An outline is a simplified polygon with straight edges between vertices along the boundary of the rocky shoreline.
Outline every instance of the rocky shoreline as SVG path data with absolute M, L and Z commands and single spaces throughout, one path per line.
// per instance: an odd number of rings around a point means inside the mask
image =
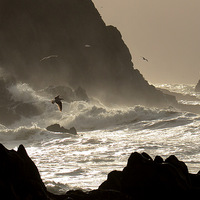
M 1 161 L 0 170 L 0 191 L 1 199 L 18 200 L 22 199 L 27 200 L 31 199 L 36 200 L 124 200 L 157 199 L 184 199 L 188 198 L 193 199 L 200 193 L 200 173 L 192 174 L 188 172 L 188 168 L 184 162 L 180 161 L 173 155 L 164 160 L 161 156 L 157 156 L 153 159 L 146 153 L 139 153 L 135 152 L 131 154 L 128 160 L 127 165 L 122 171 L 113 171 L 108 174 L 107 180 L 100 185 L 98 189 L 90 191 L 73 190 L 69 191 L 62 195 L 55 195 L 48 191 L 41 178 L 38 169 L 27 153 L 23 145 L 20 145 L 17 151 L 7 149 L 0 143 L 0 157 Z

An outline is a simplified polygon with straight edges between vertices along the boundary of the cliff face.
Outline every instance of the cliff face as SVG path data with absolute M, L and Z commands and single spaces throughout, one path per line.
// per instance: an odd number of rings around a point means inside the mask
M 84 87 L 90 95 L 95 95 L 108 102 L 132 104 L 136 103 L 153 104 L 164 104 L 170 102 L 169 97 L 148 84 L 138 70 L 134 69 L 129 50 L 123 41 L 120 32 L 114 26 L 106 26 L 91 0 L 61 0 L 57 1 L 53 0 L 1 0 L 0 5 L 0 65 L 7 70 L 15 75 L 19 80 L 27 82 L 36 87 L 44 87 L 54 84 L 68 84 L 75 88 L 79 86 Z
M 195 87 L 195 90 L 196 92 L 200 92 L 200 79 Z

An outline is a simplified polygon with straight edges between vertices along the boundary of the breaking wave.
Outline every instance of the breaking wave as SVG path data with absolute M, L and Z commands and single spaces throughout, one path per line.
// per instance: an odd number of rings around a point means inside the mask
M 53 96 L 49 94 L 42 93 L 33 89 L 27 84 L 18 83 L 14 85 L 11 85 L 8 89 L 12 97 L 16 101 L 20 101 L 24 103 L 28 103 L 33 104 L 42 109 L 41 115 L 27 117 L 21 116 L 21 119 L 15 122 L 15 123 L 8 127 L 0 125 L 0 137 L 1 141 L 20 140 L 33 141 L 37 141 L 50 138 L 68 137 L 67 135 L 51 132 L 46 130 L 47 126 L 57 123 L 68 129 L 72 127 L 76 128 L 78 132 L 110 129 L 111 130 L 120 127 L 132 126 L 134 128 L 138 127 L 138 123 L 141 129 L 156 129 L 174 127 L 192 123 L 192 120 L 198 117 L 194 114 L 181 112 L 171 107 L 163 109 L 153 108 L 148 108 L 143 106 L 127 107 L 108 107 L 104 105 L 96 99 L 91 98 L 89 102 L 83 101 L 74 101 L 70 103 L 63 100 L 63 112 L 60 112 L 55 105 L 51 104 L 51 99 Z

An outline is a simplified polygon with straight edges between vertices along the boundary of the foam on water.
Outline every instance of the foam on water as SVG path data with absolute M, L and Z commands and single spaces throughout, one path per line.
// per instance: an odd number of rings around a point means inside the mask
M 132 152 L 136 151 L 141 152 L 145 151 L 153 157 L 159 155 L 165 158 L 170 155 L 174 154 L 188 165 L 191 172 L 197 172 L 200 168 L 200 116 L 195 114 L 185 112 L 181 112 L 172 108 L 161 109 L 155 108 L 149 108 L 142 106 L 116 108 L 108 108 L 96 100 L 91 100 L 90 102 L 78 101 L 70 103 L 63 102 L 63 112 L 60 112 L 55 105 L 51 104 L 51 99 L 35 91 L 26 84 L 19 84 L 9 89 L 14 98 L 26 102 L 33 102 L 43 107 L 43 113 L 39 116 L 28 118 L 23 118 L 10 127 L 0 126 L 0 140 L 7 148 L 16 148 L 19 144 L 23 143 L 27 149 L 28 153 L 37 166 L 46 185 L 52 192 L 62 193 L 69 189 L 76 188 L 92 189 L 96 188 L 105 180 L 108 173 L 112 170 L 121 170 L 125 167 L 128 158 Z M 66 128 L 75 127 L 78 131 L 78 135 L 73 135 L 61 133 L 55 133 L 45 130 L 46 126 L 58 123 Z M 176 91 L 183 92 L 182 87 L 174 86 Z M 174 88 L 171 84 L 169 87 Z

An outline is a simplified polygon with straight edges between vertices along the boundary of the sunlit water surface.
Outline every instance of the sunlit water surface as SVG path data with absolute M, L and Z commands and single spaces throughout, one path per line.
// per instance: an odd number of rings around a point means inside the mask
M 57 108 L 50 105 L 48 99 L 38 94 L 26 85 L 21 84 L 11 88 L 14 96 L 20 98 L 24 98 L 24 101 L 38 101 L 46 107 L 46 112 L 40 116 L 29 119 L 24 119 L 10 127 L 0 126 L 0 141 L 8 148 L 16 148 L 20 144 L 24 144 L 30 156 L 37 166 L 41 174 L 42 179 L 50 191 L 62 193 L 74 188 L 91 189 L 96 189 L 106 178 L 108 173 L 113 170 L 121 170 L 126 166 L 127 160 L 131 153 L 135 151 L 148 153 L 152 157 L 159 155 L 165 158 L 173 154 L 186 163 L 190 172 L 197 173 L 200 169 L 200 116 L 192 113 L 182 112 L 173 108 L 160 109 L 154 108 L 147 108 L 142 106 L 138 106 L 126 108 L 107 108 L 95 99 L 88 103 L 84 102 L 64 103 L 62 113 L 57 110 Z M 174 92 L 199 96 L 199 94 L 195 93 L 193 85 L 166 85 L 155 85 Z M 74 126 L 78 131 L 78 135 L 72 135 L 64 133 L 53 133 L 44 128 L 53 123 L 59 123 L 67 128 Z M 197 101 L 193 104 L 198 104 L 200 101 Z

